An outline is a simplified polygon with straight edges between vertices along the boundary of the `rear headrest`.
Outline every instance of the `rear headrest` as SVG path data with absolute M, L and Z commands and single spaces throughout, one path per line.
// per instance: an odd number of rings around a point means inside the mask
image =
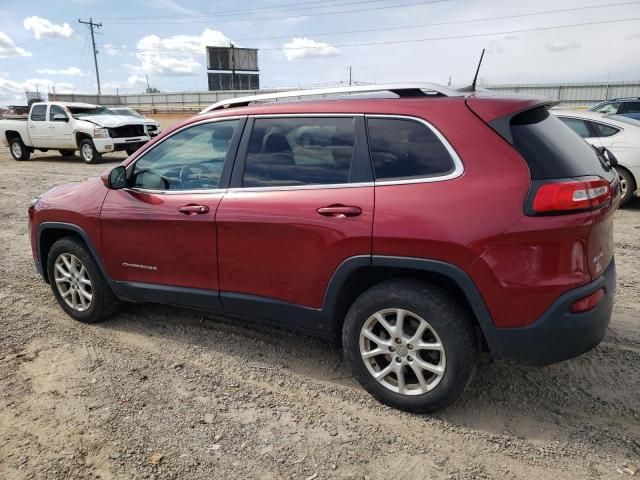
M 279 133 L 274 133 L 268 136 L 265 142 L 264 149 L 264 153 L 268 154 L 273 153 L 285 153 L 292 152 L 291 146 L 286 138 L 283 134 Z

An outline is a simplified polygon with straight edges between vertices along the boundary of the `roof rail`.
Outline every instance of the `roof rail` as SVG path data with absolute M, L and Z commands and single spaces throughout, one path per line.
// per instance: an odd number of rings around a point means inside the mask
M 222 109 L 246 106 L 254 102 L 309 96 L 356 93 L 362 93 L 381 92 L 385 91 L 395 93 L 401 97 L 405 96 L 426 96 L 430 94 L 445 96 L 462 96 L 462 93 L 456 91 L 440 85 L 429 83 L 399 83 L 397 84 L 384 84 L 362 85 L 343 87 L 332 87 L 319 89 L 297 90 L 233 98 L 220 101 L 209 106 L 202 110 L 200 114 Z

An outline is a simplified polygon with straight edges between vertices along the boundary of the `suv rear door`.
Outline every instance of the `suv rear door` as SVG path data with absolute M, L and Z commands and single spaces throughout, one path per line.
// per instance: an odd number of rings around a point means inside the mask
M 323 306 L 325 291 L 333 274 L 340 264 L 349 257 L 363 256 L 368 263 L 371 252 L 374 194 L 362 115 L 279 115 L 250 118 L 241 143 L 229 190 L 221 202 L 216 218 L 219 246 L 221 300 L 226 311 L 245 316 L 268 316 L 265 310 L 276 304 L 318 309 Z M 304 325 L 305 320 L 293 314 L 292 319 L 311 329 L 326 330 L 328 325 Z

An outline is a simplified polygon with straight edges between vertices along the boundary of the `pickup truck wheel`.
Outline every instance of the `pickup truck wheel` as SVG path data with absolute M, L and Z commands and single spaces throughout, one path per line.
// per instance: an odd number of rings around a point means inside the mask
M 30 157 L 30 152 L 24 144 L 20 138 L 13 138 L 10 143 L 10 148 L 11 154 L 15 160 L 20 161 L 27 161 Z
M 49 252 L 47 263 L 47 270 L 50 284 L 56 300 L 67 314 L 76 320 L 86 323 L 96 323 L 105 319 L 116 311 L 119 302 L 109 287 L 95 261 L 84 245 L 72 237 L 65 237 L 54 243 Z
M 354 376 L 368 392 L 381 402 L 396 408 L 417 413 L 433 412 L 449 405 L 459 397 L 472 378 L 476 368 L 479 353 L 478 342 L 474 327 L 465 309 L 444 291 L 428 283 L 407 279 L 392 279 L 371 287 L 356 300 L 348 311 L 343 328 L 343 349 Z
M 76 150 L 59 150 L 60 155 L 64 157 L 70 156 L 74 155 L 75 151 Z
M 133 145 L 131 146 L 127 146 L 125 149 L 127 155 L 131 155 L 137 151 L 140 147 L 137 145 Z
M 99 162 L 101 158 L 101 154 L 97 151 L 94 144 L 92 140 L 88 139 L 83 139 L 80 143 L 79 147 L 81 156 L 86 163 L 91 164 Z

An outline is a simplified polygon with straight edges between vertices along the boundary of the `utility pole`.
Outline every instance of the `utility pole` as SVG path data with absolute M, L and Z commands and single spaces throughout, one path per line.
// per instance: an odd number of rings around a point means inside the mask
M 352 65 L 349 65 L 348 69 L 349 71 L 349 86 L 352 86 Z
M 235 88 L 235 66 L 236 68 L 235 61 L 235 56 L 234 51 L 235 45 L 232 43 L 230 43 L 231 67 L 232 71 L 231 82 L 231 89 L 234 90 Z
M 83 20 L 79 19 L 79 23 L 88 25 L 90 29 L 93 49 L 94 61 L 96 74 L 98 93 L 98 95 L 101 95 L 100 79 L 99 74 L 97 58 L 97 54 L 98 52 L 95 45 L 94 29 L 103 27 L 101 23 L 94 23 L 91 17 L 88 22 Z
M 147 93 L 151 93 L 151 90 L 148 77 L 148 74 L 145 74 L 146 81 L 147 85 Z

